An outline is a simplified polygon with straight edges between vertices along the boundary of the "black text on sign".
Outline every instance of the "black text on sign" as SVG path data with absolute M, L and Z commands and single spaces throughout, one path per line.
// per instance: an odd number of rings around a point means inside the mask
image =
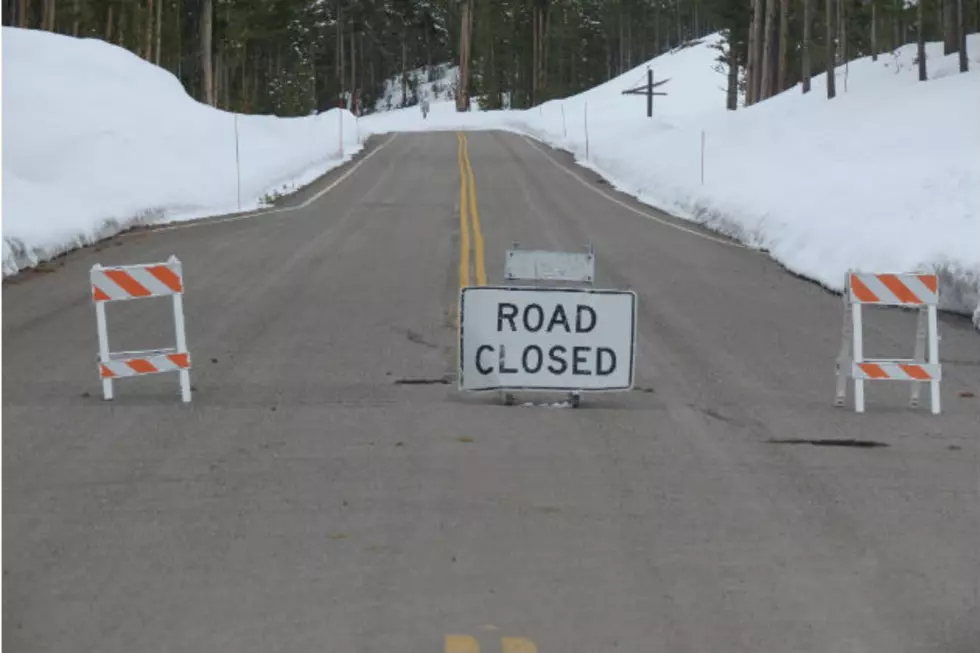
M 584 289 L 507 288 L 484 286 L 466 288 L 461 291 L 460 374 L 460 388 L 465 390 L 525 389 L 558 390 L 627 390 L 633 383 L 635 326 L 635 294 L 631 292 Z

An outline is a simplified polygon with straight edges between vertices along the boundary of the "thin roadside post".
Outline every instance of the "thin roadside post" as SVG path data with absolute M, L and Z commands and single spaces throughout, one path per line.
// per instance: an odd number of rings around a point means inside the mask
M 237 207 L 240 213 L 242 209 L 241 194 L 241 182 L 240 159 L 239 139 L 238 118 L 238 114 L 234 113 L 235 150 L 236 166 L 237 198 Z

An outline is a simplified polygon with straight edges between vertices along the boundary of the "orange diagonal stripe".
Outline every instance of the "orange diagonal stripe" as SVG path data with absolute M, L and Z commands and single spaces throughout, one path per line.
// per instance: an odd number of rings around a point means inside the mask
M 168 355 L 168 359 L 176 365 L 181 368 L 189 368 L 189 355 L 186 353 L 182 353 L 180 354 L 176 354 Z
M 109 295 L 105 293 L 102 289 L 97 286 L 93 286 L 93 297 L 95 301 L 108 301 L 111 299 Z
M 157 368 L 146 359 L 134 359 L 125 362 L 131 369 L 139 374 L 145 374 L 157 372 Z
M 889 378 L 887 374 L 881 366 L 873 363 L 859 363 L 858 365 L 870 378 L 879 379 L 885 379 Z
M 918 275 L 918 278 L 931 292 L 936 293 L 938 290 L 938 280 L 936 275 Z
M 879 301 L 879 298 L 861 281 L 857 275 L 852 274 L 850 280 L 851 284 L 852 294 L 857 298 L 859 302 L 867 303 Z
M 931 380 L 932 377 L 928 374 L 924 368 L 918 365 L 904 364 L 900 364 L 900 368 L 913 378 L 920 381 Z
M 134 297 L 144 297 L 151 296 L 151 292 L 126 272 L 122 270 L 105 270 L 104 274 L 130 295 Z
M 879 274 L 878 278 L 898 299 L 901 302 L 907 304 L 921 304 L 922 300 L 915 295 L 896 275 L 890 274 Z
M 168 267 L 164 265 L 147 267 L 147 271 L 171 290 L 178 293 L 182 291 L 181 278 Z
M 117 375 L 104 364 L 100 364 L 101 373 L 101 377 L 105 379 L 106 378 L 112 378 Z

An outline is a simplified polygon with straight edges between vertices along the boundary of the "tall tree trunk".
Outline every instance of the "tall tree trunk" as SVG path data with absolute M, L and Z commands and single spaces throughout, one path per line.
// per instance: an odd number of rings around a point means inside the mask
M 161 59 L 162 36 L 163 10 L 163 0 L 157 0 L 156 8 L 154 56 L 154 63 L 159 66 Z
M 789 0 L 781 0 L 780 5 L 780 18 L 779 49 L 777 71 L 777 93 L 781 92 L 786 89 L 789 85 L 788 75 L 789 71 L 788 64 L 788 51 L 790 35 L 789 32 Z
M 737 53 L 737 48 L 729 41 L 727 55 L 728 69 L 726 103 L 727 110 L 733 111 L 737 110 L 738 98 L 738 77 L 739 67 Z
M 877 0 L 871 0 L 871 39 L 872 61 L 877 61 L 879 52 L 878 41 L 878 37 Z
M 918 71 L 919 81 L 927 81 L 927 74 L 925 45 L 924 20 L 924 12 L 923 8 L 924 0 L 918 0 L 917 7 L 917 51 Z
M 337 0 L 336 39 L 335 41 L 336 45 L 336 78 L 338 89 L 338 100 L 342 100 L 344 92 L 345 83 L 343 23 L 343 7 L 342 0 Z
M 548 9 L 547 5 L 544 6 L 544 19 L 541 26 L 541 83 L 540 88 L 543 93 L 547 93 L 548 83 L 548 35 L 551 30 L 551 13 Z
M 655 56 L 659 56 L 662 52 L 660 21 L 661 21 L 660 6 L 659 2 L 654 4 L 655 45 Z M 574 64 L 576 57 L 573 57 L 572 60 Z
M 126 11 L 128 7 L 125 5 L 121 5 L 117 13 L 117 21 L 115 41 L 116 45 L 121 47 L 125 47 L 127 32 L 128 34 L 126 18 L 127 18 Z M 138 30 L 137 32 L 137 43 L 138 41 Z
M 355 32 L 354 34 L 353 23 L 350 36 L 350 57 L 351 63 L 350 84 L 351 92 L 356 99 L 358 90 L 357 84 L 356 71 L 357 73 L 356 59 Z
M 42 29 L 49 31 L 54 31 L 55 27 L 55 10 L 56 12 L 55 0 L 44 0 L 43 5 L 42 25 L 41 25 Z
M 203 0 L 200 22 L 200 39 L 203 99 L 207 104 L 214 106 L 216 102 L 214 83 L 214 74 L 212 50 L 213 22 L 213 0 Z
M 894 6 L 892 11 L 893 19 L 893 42 L 892 51 L 897 50 L 903 43 L 902 37 L 901 12 L 903 4 L 903 0 L 894 0 Z
M 963 0 L 957 0 L 957 37 L 959 48 L 959 68 L 960 72 L 967 72 L 969 66 L 968 62 L 966 36 L 966 29 L 963 2 Z
M 837 0 L 825 0 L 825 55 L 826 75 L 827 95 L 828 99 L 833 99 L 836 94 L 835 74 L 836 62 L 835 56 L 836 56 L 835 38 L 834 5 Z
M 153 53 L 153 34 L 154 12 L 154 0 L 147 0 L 147 7 L 146 11 L 147 17 L 144 35 L 144 55 L 146 60 L 152 61 Z M 163 0 L 158 0 L 159 4 L 162 4 Z
M 804 24 L 802 50 L 802 91 L 804 94 L 810 92 L 811 88 L 811 57 L 812 35 L 812 7 L 814 0 L 804 0 L 804 13 L 803 18 Z
M 680 46 L 683 41 L 682 26 L 680 8 L 681 4 L 680 0 L 676 0 L 676 15 L 677 37 L 677 45 Z
M 957 12 L 957 0 L 943 0 L 943 19 L 944 55 L 948 55 L 957 51 L 959 46 Z
M 847 5 L 845 0 L 839 0 L 838 6 L 839 12 L 839 37 L 840 41 L 839 54 L 839 59 L 840 63 L 845 65 L 848 61 L 848 54 Z M 844 91 L 846 92 L 847 89 L 846 74 L 845 75 Z
M 27 15 L 28 7 L 27 0 L 19 0 L 18 7 L 18 27 L 23 28 L 28 27 Z
M 771 47 L 769 59 L 769 68 L 770 72 L 769 85 L 766 92 L 767 98 L 771 97 L 779 92 L 778 66 L 779 64 L 779 31 L 778 16 L 779 6 L 777 3 L 781 0 L 771 0 L 777 6 L 773 11 L 774 15 L 772 24 L 770 28 L 768 37 L 771 42 Z
M 764 32 L 764 44 L 762 60 L 761 89 L 760 100 L 766 99 L 772 95 L 773 79 L 774 70 L 772 65 L 774 56 L 774 46 L 773 41 L 776 7 L 777 0 L 766 0 L 766 6 Z
M 224 66 L 224 52 L 220 42 L 215 52 L 213 61 L 214 71 L 214 107 L 227 108 L 221 104 L 221 100 L 224 90 L 223 70 Z
M 746 106 L 754 104 L 759 100 L 760 79 L 761 79 L 762 28 L 763 0 L 752 0 L 752 19 L 749 37 L 749 49 L 747 69 L 747 91 Z
M 75 38 L 79 36 L 80 27 L 81 7 L 80 0 L 73 0 L 73 13 L 72 34 Z
M 531 88 L 531 104 L 534 105 L 537 99 L 538 63 L 539 50 L 538 45 L 539 32 L 538 27 L 539 16 L 536 4 L 532 8 L 532 65 Z
M 456 105 L 457 111 L 468 111 L 469 107 L 470 43 L 472 28 L 472 13 L 473 5 L 472 0 L 457 0 L 461 10 L 460 51 L 459 82 L 457 92 Z
M 401 68 L 402 72 L 401 76 L 402 84 L 402 107 L 408 106 L 408 82 L 407 59 L 407 42 L 404 29 L 403 30 L 401 40 Z

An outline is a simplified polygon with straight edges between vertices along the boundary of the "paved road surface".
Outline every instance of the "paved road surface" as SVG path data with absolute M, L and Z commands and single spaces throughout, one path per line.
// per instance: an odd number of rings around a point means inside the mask
M 486 252 L 466 251 L 466 275 L 501 281 L 503 249 L 514 240 L 548 249 L 595 244 L 600 286 L 635 288 L 640 299 L 637 391 L 588 399 L 580 410 L 500 406 L 493 396 L 461 396 L 453 385 L 398 382 L 443 379 L 455 368 L 455 299 L 460 282 L 460 161 L 458 136 L 450 132 L 379 139 L 356 170 L 321 197 L 314 196 L 349 170 L 337 171 L 290 201 L 303 208 L 242 220 L 198 223 L 124 236 L 3 285 L 3 643 L 9 652 L 309 651 L 575 653 L 597 652 L 872 653 L 980 651 L 980 404 L 973 394 L 980 390 L 980 339 L 962 319 L 941 319 L 944 415 L 906 409 L 904 387 L 870 385 L 865 416 L 831 406 L 842 308 L 839 298 L 788 274 L 763 255 L 652 219 L 562 156 L 508 133 L 470 133 L 465 144 L 474 175 L 479 226 L 469 244 Z M 160 261 L 173 253 L 185 262 L 189 343 L 195 363 L 193 405 L 179 405 L 173 375 L 118 382 L 115 402 L 102 403 L 95 374 L 96 328 L 86 281 L 90 265 Z M 114 349 L 171 345 L 166 300 L 108 306 Z M 912 342 L 913 316 L 892 310 L 868 318 L 868 347 L 885 356 Z M 888 447 L 864 448 L 777 444 L 769 440 L 830 438 L 874 440 Z

